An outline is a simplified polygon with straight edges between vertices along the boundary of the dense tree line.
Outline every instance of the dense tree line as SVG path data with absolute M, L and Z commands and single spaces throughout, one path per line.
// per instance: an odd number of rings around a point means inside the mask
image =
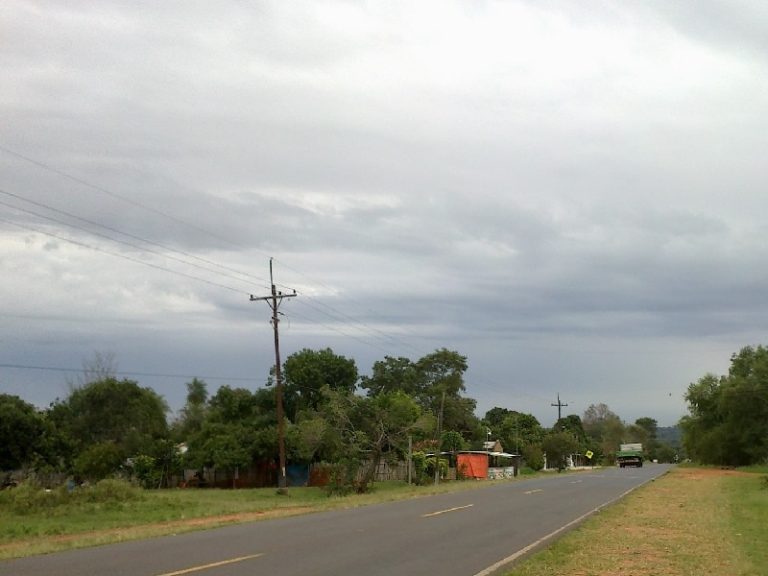
M 653 456 L 672 459 L 674 452 L 670 447 L 665 456 L 656 436 L 656 421 L 645 417 L 628 426 L 604 404 L 591 405 L 582 416 L 570 415 L 559 420 L 552 429 L 545 429 L 533 415 L 495 406 L 482 419 L 475 415 L 477 401 L 465 395 L 467 359 L 457 352 L 442 348 L 415 361 L 404 357 L 387 357 L 374 363 L 369 375 L 360 376 L 355 361 L 325 349 L 305 349 L 288 356 L 283 365 L 287 460 L 292 463 L 326 462 L 333 471 L 335 481 L 346 486 L 358 477 L 357 489 L 366 489 L 372 482 L 377 465 L 384 459 L 404 460 L 410 442 L 426 479 L 435 465 L 424 453 L 480 449 L 487 439 L 499 440 L 506 451 L 523 455 L 526 465 L 537 470 L 544 465 L 545 453 L 551 465 L 560 466 L 567 455 L 594 452 L 593 463 L 610 463 L 620 441 L 644 442 Z M 277 461 L 276 387 L 268 386 L 254 391 L 223 385 L 210 395 L 205 381 L 195 379 L 187 384 L 186 404 L 169 423 L 167 404 L 154 391 L 128 379 L 119 380 L 104 369 L 74 386 L 70 394 L 41 412 L 16 397 L 0 394 L 0 470 L 26 469 L 40 475 L 56 472 L 94 481 L 118 473 L 130 475 L 148 487 L 164 486 L 170 476 L 186 469 L 213 468 L 235 472 L 258 462 Z
M 713 374 L 707 374 L 689 386 L 686 395 L 690 414 L 682 419 L 683 440 L 689 454 L 695 460 L 708 464 L 739 466 L 768 462 L 768 347 L 746 347 L 732 355 L 728 374 L 720 377 Z

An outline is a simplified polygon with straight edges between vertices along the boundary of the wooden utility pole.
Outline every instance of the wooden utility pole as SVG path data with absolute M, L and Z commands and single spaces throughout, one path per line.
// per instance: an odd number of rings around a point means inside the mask
M 279 343 L 279 307 L 283 299 L 297 296 L 295 289 L 292 294 L 284 294 L 276 289 L 273 278 L 272 258 L 270 258 L 270 273 L 271 295 L 263 297 L 254 297 L 251 293 L 249 301 L 266 301 L 269 305 L 272 312 L 272 322 L 274 334 L 276 397 L 278 429 L 278 447 L 279 457 L 278 490 L 281 494 L 287 493 L 285 431 L 283 397 L 283 389 Z
M 551 406 L 559 408 L 558 409 L 558 421 L 562 418 L 561 413 L 561 411 L 562 407 L 566 407 L 568 406 L 567 402 L 566 404 L 561 403 L 558 392 L 557 399 L 557 403 L 552 403 Z
M 437 430 L 437 444 L 435 452 L 435 472 L 434 481 L 435 485 L 438 485 L 440 481 L 440 469 L 441 441 L 445 398 L 446 394 L 444 386 L 443 384 L 442 399 L 441 397 L 440 411 L 438 415 Z

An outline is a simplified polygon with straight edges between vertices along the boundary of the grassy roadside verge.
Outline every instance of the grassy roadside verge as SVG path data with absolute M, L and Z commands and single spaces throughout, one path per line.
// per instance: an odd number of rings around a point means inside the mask
M 677 468 L 665 476 L 631 494 L 624 500 L 589 519 L 581 527 L 510 571 L 506 576 L 595 576 L 623 574 L 635 576 L 721 574 L 733 576 L 754 576 L 768 574 L 768 552 L 765 545 L 768 540 L 768 492 L 761 474 L 699 468 Z
M 330 497 L 320 488 L 291 488 L 287 496 L 277 496 L 275 488 L 230 490 L 180 490 L 146 491 L 118 486 L 112 488 L 119 493 L 112 498 L 70 498 L 61 493 L 11 494 L 7 491 L 0 493 L 0 560 L 129 540 L 180 533 L 232 524 L 334 509 L 349 508 L 461 490 L 468 490 L 507 481 L 502 480 L 486 482 L 453 482 L 432 486 L 410 486 L 402 482 L 378 482 L 371 494 Z M 28 511 L 15 506 L 12 497 L 25 502 L 29 499 L 34 504 Z

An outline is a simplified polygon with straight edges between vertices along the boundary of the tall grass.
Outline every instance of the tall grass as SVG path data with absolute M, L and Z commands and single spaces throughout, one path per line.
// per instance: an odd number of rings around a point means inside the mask
M 25 516 L 43 512 L 49 515 L 59 513 L 71 513 L 73 508 L 87 508 L 91 509 L 101 506 L 108 506 L 119 507 L 124 504 L 135 502 L 143 498 L 142 491 L 129 483 L 121 480 L 108 479 L 91 486 L 79 487 L 70 490 L 65 485 L 54 489 L 45 489 L 33 483 L 25 483 L 15 488 L 0 492 L 0 506 L 16 515 Z

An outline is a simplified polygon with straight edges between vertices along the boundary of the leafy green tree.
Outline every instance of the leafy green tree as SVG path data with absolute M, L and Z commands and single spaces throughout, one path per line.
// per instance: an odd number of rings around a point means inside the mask
M 328 401 L 324 403 L 328 422 L 339 434 L 345 448 L 342 460 L 345 470 L 350 470 L 364 462 L 367 463 L 362 478 L 356 486 L 357 492 L 364 492 L 368 490 L 373 481 L 375 472 L 384 454 L 402 455 L 410 433 L 423 432 L 431 423 L 430 419 L 425 417 L 417 403 L 405 393 L 399 391 L 384 393 L 371 397 L 361 397 L 348 392 L 330 390 L 328 387 L 324 391 Z M 349 480 L 353 478 L 348 472 L 344 477 Z
M 206 382 L 195 377 L 192 381 L 187 383 L 187 392 L 186 403 L 181 412 L 179 420 L 175 423 L 174 430 L 174 436 L 180 441 L 185 441 L 193 434 L 200 431 L 206 418 L 208 394 Z
M 523 447 L 521 453 L 522 451 L 523 460 L 526 466 L 535 471 L 541 470 L 544 466 L 544 453 L 542 449 L 542 446 L 539 442 L 534 444 L 529 444 Z
M 562 418 L 555 423 L 553 430 L 559 432 L 568 432 L 574 437 L 581 451 L 588 450 L 589 440 L 583 426 L 581 418 L 577 415 L 569 415 Z
M 355 390 L 359 376 L 355 361 L 336 354 L 329 348 L 321 350 L 304 349 L 289 356 L 284 363 L 285 389 L 284 393 L 286 413 L 290 421 L 296 421 L 297 414 L 304 410 L 318 411 L 323 398 L 322 389 L 326 387 L 333 390 L 351 393 Z
M 582 420 L 584 430 L 588 438 L 590 448 L 595 454 L 593 460 L 598 461 L 602 459 L 612 462 L 619 447 L 625 437 L 625 426 L 621 419 L 604 404 L 590 405 L 584 413 Z
M 641 428 L 646 432 L 649 439 L 656 439 L 657 435 L 658 425 L 657 421 L 655 419 L 648 417 L 639 418 L 635 421 L 635 425 Z
M 17 396 L 5 394 L 0 394 L 0 470 L 13 470 L 29 465 L 36 461 L 44 450 L 44 437 L 47 431 L 43 417 L 34 407 Z
M 168 437 L 168 425 L 166 419 L 167 405 L 159 395 L 149 388 L 140 387 L 136 381 L 108 378 L 89 383 L 72 391 L 67 399 L 54 403 L 47 415 L 63 439 L 68 458 L 78 463 L 76 467 L 94 477 L 108 475 L 119 468 L 119 463 L 132 456 L 153 453 L 158 442 Z M 112 470 L 105 470 L 101 464 L 94 465 L 101 454 Z
M 272 391 L 263 389 L 253 392 L 243 388 L 235 388 L 225 385 L 220 387 L 208 401 L 204 411 L 205 417 L 201 427 L 187 438 L 188 448 L 186 459 L 188 465 L 195 468 L 212 467 L 233 472 L 248 465 L 257 460 L 272 460 L 277 458 L 277 442 L 276 419 L 274 408 L 274 395 Z M 285 435 L 291 439 L 290 426 Z
M 656 448 L 655 457 L 659 462 L 666 463 L 671 463 L 675 462 L 679 460 L 679 456 L 678 452 L 675 448 L 670 445 L 666 443 L 659 443 Z
M 417 392 L 415 398 L 423 410 L 431 412 L 437 417 L 442 415 L 442 428 L 458 431 L 466 439 L 482 436 L 480 421 L 475 415 L 476 403 L 474 399 L 462 396 L 466 389 L 463 376 L 468 367 L 466 357 L 456 352 L 442 348 L 419 359 L 416 364 L 418 379 Z
M 650 455 L 652 440 L 647 430 L 643 427 L 642 427 L 635 424 L 625 425 L 623 439 L 625 442 L 642 443 L 645 453 Z
M 768 459 L 768 347 L 744 347 L 736 354 L 732 355 L 728 377 L 718 377 L 710 373 L 689 386 L 686 397 L 690 414 L 680 421 L 683 432 L 683 441 L 689 456 L 703 463 L 735 466 L 759 463 Z
M 320 454 L 325 444 L 327 443 L 330 432 L 330 427 L 326 419 L 320 413 L 304 413 L 299 418 L 298 422 L 293 426 L 289 428 L 290 432 L 287 444 L 290 449 L 290 459 L 299 462 L 312 462 L 318 454 Z
M 633 426 L 627 428 L 628 435 L 627 440 L 631 442 L 641 440 L 633 440 L 631 436 L 631 430 L 643 431 L 636 437 L 641 437 L 647 457 L 652 460 L 659 459 L 658 450 L 660 445 L 657 439 L 658 422 L 654 419 L 649 417 L 644 417 L 636 420 Z
M 210 412 L 210 420 L 217 422 L 224 422 L 228 423 L 248 421 L 258 414 L 259 412 L 254 394 L 249 390 L 242 388 L 234 388 L 224 385 L 219 388 L 216 393 L 210 400 L 208 408 Z
M 498 430 L 502 427 L 504 420 L 514 412 L 506 408 L 498 407 L 494 407 L 487 411 L 483 419 L 483 423 L 491 429 L 492 433 L 499 434 Z
M 252 461 L 253 431 L 238 423 L 207 422 L 201 431 L 195 437 L 189 453 L 198 467 L 211 467 L 228 471 L 235 472 L 240 468 L 247 467 Z
M 102 480 L 118 473 L 127 459 L 125 449 L 112 440 L 105 440 L 100 442 L 91 443 L 78 452 L 74 462 L 74 471 L 76 475 L 83 479 L 94 481 Z
M 553 464 L 557 467 L 558 471 L 565 469 L 566 465 L 566 458 L 577 451 L 579 447 L 577 441 L 570 432 L 557 432 L 549 434 L 545 437 L 542 443 L 542 450 L 545 452 L 548 462 Z
M 418 399 L 423 408 L 428 409 L 435 413 L 439 411 L 443 395 L 447 398 L 459 398 L 465 387 L 463 376 L 468 367 L 466 357 L 456 352 L 443 348 L 421 358 L 416 364 L 419 380 Z
M 528 445 L 540 443 L 544 435 L 544 431 L 539 422 L 533 415 L 505 409 L 499 409 L 505 412 L 496 411 L 497 424 L 491 428 L 494 433 L 494 437 L 498 439 L 506 451 L 510 452 L 521 453 L 524 447 Z M 498 423 L 498 417 L 502 419 Z
M 455 431 L 448 430 L 443 432 L 441 436 L 440 450 L 443 451 L 455 453 L 466 449 L 466 442 L 461 434 Z
M 360 387 L 367 391 L 367 396 L 375 396 L 390 392 L 401 391 L 412 397 L 416 397 L 419 393 L 421 388 L 417 366 L 409 359 L 404 357 L 395 357 L 386 356 L 384 360 L 375 362 L 370 376 L 362 376 L 360 380 Z

